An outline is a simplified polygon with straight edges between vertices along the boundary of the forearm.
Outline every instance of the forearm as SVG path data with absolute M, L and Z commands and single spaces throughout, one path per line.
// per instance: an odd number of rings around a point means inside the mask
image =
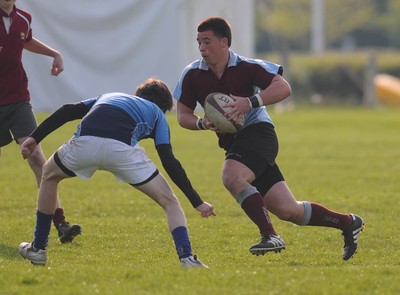
M 194 208 L 195 208 L 202 204 L 203 202 L 199 195 L 194 189 L 190 181 L 187 176 L 185 171 L 178 160 L 173 155 L 171 146 L 166 144 L 161 145 L 157 145 L 156 148 L 164 168 L 171 179 L 179 188 L 183 192 L 190 202 Z
M 178 114 L 178 121 L 181 127 L 191 130 L 200 130 L 198 123 L 199 117 L 193 114 L 189 114 L 185 113 L 187 114 Z
M 70 104 L 64 105 L 56 111 L 46 119 L 34 130 L 30 136 L 34 138 L 38 145 L 46 136 L 66 123 L 66 122 L 82 118 L 86 114 L 88 110 L 86 106 L 82 102 L 77 104 Z
M 177 118 L 179 123 L 181 127 L 191 130 L 200 130 L 205 129 L 203 124 L 202 126 L 199 121 L 200 118 L 196 115 L 193 113 L 195 112 L 183 104 L 179 102 L 177 104 Z
M 60 53 L 56 50 L 50 47 L 37 39 L 33 37 L 29 42 L 25 43 L 24 48 L 25 49 L 31 52 L 38 54 L 49 56 L 54 58 L 60 55 Z

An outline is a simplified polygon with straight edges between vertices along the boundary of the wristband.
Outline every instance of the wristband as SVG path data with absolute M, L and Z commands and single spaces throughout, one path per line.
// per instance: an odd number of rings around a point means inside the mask
M 261 97 L 260 94 L 257 93 L 257 94 L 248 98 L 251 105 L 251 108 L 256 108 L 262 106 L 263 106 L 263 102 Z
M 203 124 L 203 118 L 198 118 L 196 122 L 196 125 L 199 130 L 206 130 L 205 126 Z
M 253 107 L 249 97 L 247 98 L 248 100 L 250 111 Z

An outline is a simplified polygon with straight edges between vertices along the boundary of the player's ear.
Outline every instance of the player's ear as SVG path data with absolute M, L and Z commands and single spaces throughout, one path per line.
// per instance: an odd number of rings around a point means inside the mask
M 220 40 L 222 46 L 225 47 L 229 47 L 229 43 L 228 45 L 229 41 L 228 43 L 228 38 L 226 37 L 222 37 Z

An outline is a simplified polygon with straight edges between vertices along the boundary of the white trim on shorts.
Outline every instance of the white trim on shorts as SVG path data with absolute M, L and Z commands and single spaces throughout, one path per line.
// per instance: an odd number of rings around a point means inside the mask
M 80 136 L 71 139 L 58 149 L 57 153 L 61 162 L 65 167 L 73 172 L 79 177 L 83 179 L 88 179 L 93 175 L 96 170 L 103 170 L 111 172 L 116 177 L 118 181 L 133 184 L 145 182 L 149 178 L 158 170 L 155 164 L 149 159 L 144 150 L 138 144 L 132 147 L 122 142 L 113 139 L 90 136 Z

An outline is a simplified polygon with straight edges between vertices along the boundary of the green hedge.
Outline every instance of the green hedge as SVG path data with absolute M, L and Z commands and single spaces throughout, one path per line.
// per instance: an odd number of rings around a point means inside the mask
M 346 53 L 331 52 L 318 56 L 294 53 L 284 57 L 277 54 L 265 55 L 262 58 L 284 65 L 284 77 L 291 83 L 294 99 L 308 101 L 315 93 L 321 96 L 325 102 L 343 101 L 360 103 L 364 95 L 364 87 L 366 72 L 371 55 L 375 57 L 376 73 L 385 73 L 400 77 L 400 53 L 396 52 L 386 52 L 371 51 L 367 52 Z

